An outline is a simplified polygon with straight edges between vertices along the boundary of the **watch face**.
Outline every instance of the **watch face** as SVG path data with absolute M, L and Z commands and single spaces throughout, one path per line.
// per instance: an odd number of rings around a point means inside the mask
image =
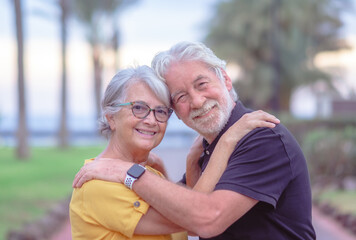
M 128 170 L 127 174 L 135 178 L 139 178 L 144 172 L 145 170 L 146 169 L 141 166 L 137 164 L 135 164 Z

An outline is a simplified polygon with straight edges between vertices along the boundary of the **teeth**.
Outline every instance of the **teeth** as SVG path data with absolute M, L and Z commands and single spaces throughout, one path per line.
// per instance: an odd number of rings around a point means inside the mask
M 192 117 L 194 118 L 204 116 L 206 114 L 212 109 L 210 108 L 208 109 L 204 109 L 205 111 L 204 112 L 200 112 Z
M 208 109 L 206 109 L 208 110 L 204 112 L 199 115 L 200 116 L 198 117 L 203 116 L 208 113 L 211 109 L 212 108 Z
M 204 105 L 201 109 L 197 110 L 191 112 L 191 115 L 190 115 L 192 119 L 203 116 L 209 112 L 211 110 L 217 105 L 214 101 L 210 101 L 205 104 Z
M 143 134 L 149 135 L 153 135 L 156 133 L 154 132 L 149 131 L 139 130 L 137 128 L 137 131 Z

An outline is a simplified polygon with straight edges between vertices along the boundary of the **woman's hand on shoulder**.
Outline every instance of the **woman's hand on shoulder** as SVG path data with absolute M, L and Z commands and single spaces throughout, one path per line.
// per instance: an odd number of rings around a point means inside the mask
M 244 114 L 241 118 L 230 127 L 223 135 L 224 141 L 231 142 L 236 144 L 239 140 L 251 131 L 256 128 L 266 127 L 269 128 L 273 128 L 278 124 L 280 123 L 280 120 L 273 115 L 261 110 L 260 110 Z

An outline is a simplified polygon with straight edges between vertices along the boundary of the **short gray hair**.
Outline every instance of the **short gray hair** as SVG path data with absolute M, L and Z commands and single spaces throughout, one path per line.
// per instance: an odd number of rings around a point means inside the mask
M 151 65 L 155 71 L 159 78 L 165 81 L 164 77 L 168 70 L 171 64 L 175 62 L 192 61 L 198 61 L 203 63 L 207 65 L 211 69 L 212 69 L 220 80 L 223 81 L 224 79 L 221 69 L 226 70 L 226 62 L 218 58 L 213 52 L 213 51 L 202 43 L 196 42 L 189 42 L 185 41 L 176 44 L 169 49 L 169 50 L 158 53 L 153 59 Z M 239 97 L 233 87 L 229 93 L 235 102 Z
M 157 97 L 162 102 L 168 107 L 170 107 L 170 96 L 169 91 L 165 83 L 160 80 L 155 73 L 150 67 L 144 65 L 144 66 L 133 67 L 122 70 L 117 73 L 112 79 L 107 87 L 101 103 L 101 116 L 99 120 L 99 130 L 101 134 L 108 138 L 111 136 L 112 132 L 108 122 L 105 116 L 108 114 L 113 115 L 117 113 L 121 108 L 118 104 L 123 103 L 127 96 L 127 90 L 136 83 L 139 82 L 145 83 L 153 92 Z

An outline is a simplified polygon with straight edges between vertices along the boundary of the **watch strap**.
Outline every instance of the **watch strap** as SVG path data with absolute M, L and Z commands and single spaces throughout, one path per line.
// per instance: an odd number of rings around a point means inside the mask
M 138 164 L 135 164 L 127 171 L 126 176 L 124 181 L 124 185 L 129 188 L 132 189 L 133 184 L 136 180 L 140 178 L 145 171 L 147 169 L 143 166 Z
M 127 174 L 126 175 L 125 180 L 124 182 L 125 186 L 131 189 L 132 189 L 133 184 L 137 179 Z

